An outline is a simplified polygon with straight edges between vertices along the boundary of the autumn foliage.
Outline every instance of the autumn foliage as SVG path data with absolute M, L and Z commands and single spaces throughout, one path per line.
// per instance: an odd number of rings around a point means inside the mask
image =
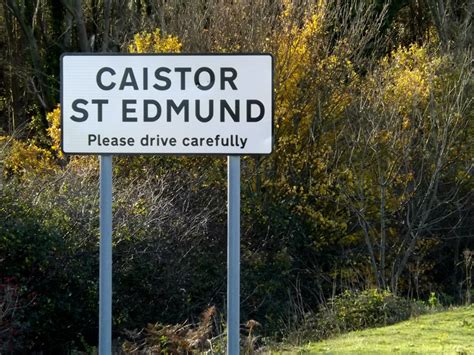
M 108 34 L 99 33 L 84 44 L 80 32 L 98 28 L 84 0 L 81 14 L 91 22 L 81 29 L 77 9 L 66 13 L 76 19 L 77 40 L 68 37 L 68 49 L 118 50 L 134 53 L 225 52 L 270 52 L 274 57 L 275 112 L 273 154 L 265 157 L 242 157 L 242 320 L 256 319 L 266 335 L 282 336 L 286 325 L 303 321 L 306 313 L 325 308 L 330 298 L 343 310 L 354 291 L 381 301 L 386 297 L 408 307 L 400 297 L 425 301 L 435 290 L 447 304 L 466 301 L 469 270 L 463 263 L 463 251 L 474 249 L 473 222 L 473 109 L 472 48 L 460 29 L 458 38 L 446 30 L 427 6 L 423 23 L 414 30 L 414 18 L 392 4 L 378 6 L 379 2 L 281 1 L 245 2 L 165 2 L 157 9 L 150 1 L 127 2 L 133 17 L 122 17 L 114 5 Z M 95 342 L 97 284 L 98 170 L 96 157 L 65 156 L 60 149 L 60 108 L 51 86 L 57 89 L 56 63 L 46 61 L 46 52 L 37 53 L 48 70 L 36 79 L 34 95 L 14 99 L 31 106 L 31 111 L 0 111 L 8 120 L 0 134 L 1 203 L 0 215 L 0 285 L 14 279 L 15 294 L 24 309 L 13 322 L 25 341 L 24 345 L 15 343 L 17 351 L 83 349 Z M 224 313 L 226 252 L 226 160 L 214 157 L 114 157 L 114 327 L 130 336 L 125 348 L 152 346 L 191 349 L 190 335 L 199 333 L 198 316 L 212 304 Z M 50 9 L 39 8 L 43 21 L 53 21 L 37 44 L 60 33 Z M 67 333 L 53 321 L 58 317 L 77 320 Z M 15 13 L 14 3 L 2 16 L 21 23 L 22 12 Z M 212 344 L 211 319 L 205 322 L 205 339 Z M 9 92 L 18 96 L 21 88 L 11 81 Z M 394 305 L 392 319 L 405 319 L 408 314 L 398 315 Z M 23 126 L 16 125 L 17 112 L 22 114 Z M 55 97 L 54 105 L 46 105 L 45 97 Z M 13 99 L 2 90 L 2 103 Z M 0 330 L 8 328 L 0 313 Z M 362 328 L 347 323 L 347 329 Z M 145 328 L 148 338 L 137 330 Z M 44 102 L 42 109 L 33 102 Z

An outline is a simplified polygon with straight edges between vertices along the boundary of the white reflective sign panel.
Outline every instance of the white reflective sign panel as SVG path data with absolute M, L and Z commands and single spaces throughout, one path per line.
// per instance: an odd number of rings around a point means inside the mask
M 272 149 L 273 81 L 271 56 L 267 54 L 246 55 L 156 55 L 64 54 L 61 59 L 62 148 L 65 153 L 82 154 L 143 154 L 152 153 L 175 154 L 269 154 Z

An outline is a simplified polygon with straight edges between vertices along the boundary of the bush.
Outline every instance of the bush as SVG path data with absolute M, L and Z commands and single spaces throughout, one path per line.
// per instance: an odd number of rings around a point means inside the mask
M 3 190 L 0 196 L 0 269 L 0 285 L 4 291 L 0 295 L 0 302 L 8 299 L 10 306 L 3 313 L 3 325 L 0 321 L 0 329 L 6 329 L 7 333 L 12 335 L 15 341 L 8 340 L 8 351 L 19 352 L 28 352 L 39 349 L 55 352 L 66 351 L 75 342 L 79 342 L 80 335 L 96 327 L 95 323 L 96 304 L 95 285 L 90 283 L 92 275 L 86 273 L 85 263 L 76 260 L 77 256 L 68 249 L 61 231 L 55 225 L 48 225 L 47 221 L 51 216 L 51 212 L 32 206 L 31 201 L 17 199 L 18 193 L 13 190 Z
M 359 292 L 347 291 L 340 295 L 332 299 L 328 306 L 320 314 L 333 313 L 333 318 L 337 321 L 339 329 L 340 328 L 343 332 L 393 324 L 409 318 L 411 314 L 411 305 L 410 301 L 394 295 L 388 291 L 379 291 L 374 289 L 370 289 L 365 291 Z
M 0 289 L 4 280 L 13 280 L 19 299 L 17 304 L 25 306 L 13 318 L 11 312 L 0 313 L 0 330 L 6 328 L 9 334 L 15 332 L 14 341 L 0 339 L 1 346 L 8 341 L 17 352 L 44 351 L 56 352 L 78 350 L 97 343 L 98 257 L 98 206 L 97 161 L 90 157 L 73 159 L 64 170 L 48 175 L 7 180 L 0 191 Z M 225 237 L 223 209 L 212 206 L 224 206 L 222 189 L 204 186 L 206 175 L 177 171 L 178 162 L 175 158 L 173 173 L 157 174 L 160 163 L 128 172 L 126 166 L 140 166 L 141 158 L 116 158 L 114 166 L 114 233 L 113 237 L 114 287 L 114 336 L 123 330 L 141 327 L 151 321 L 169 324 L 196 319 L 210 300 L 219 306 L 222 299 L 222 283 L 225 278 Z
M 9 353 L 26 348 L 24 335 L 27 331 L 28 324 L 22 324 L 19 320 L 23 314 L 25 306 L 20 300 L 18 293 L 19 289 L 12 278 L 0 279 L 0 353 Z
M 409 300 L 396 296 L 388 291 L 381 291 L 373 289 L 363 291 L 347 291 L 333 298 L 315 314 L 308 313 L 304 315 L 299 327 L 292 331 L 289 335 L 287 341 L 294 343 L 301 343 L 309 339 L 314 340 L 319 340 L 351 331 L 388 325 L 409 319 L 412 315 L 415 316 L 426 312 L 430 309 L 422 302 Z

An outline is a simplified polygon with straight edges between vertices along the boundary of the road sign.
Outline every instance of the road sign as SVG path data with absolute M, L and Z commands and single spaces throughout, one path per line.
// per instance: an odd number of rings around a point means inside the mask
M 62 146 L 64 153 L 87 154 L 268 154 L 272 151 L 272 119 L 273 111 L 272 58 L 269 54 L 227 55 L 186 55 L 66 54 L 61 57 Z
M 61 82 L 62 148 L 65 153 L 78 154 L 100 154 L 100 254 L 99 309 L 99 355 L 111 355 L 112 333 L 112 154 L 227 154 L 228 158 L 228 281 L 227 304 L 228 355 L 238 355 L 240 346 L 240 155 L 251 154 L 270 154 L 272 149 L 273 90 L 273 58 L 267 54 L 207 54 L 191 55 L 163 54 L 159 55 L 93 54 L 65 54 L 61 56 Z

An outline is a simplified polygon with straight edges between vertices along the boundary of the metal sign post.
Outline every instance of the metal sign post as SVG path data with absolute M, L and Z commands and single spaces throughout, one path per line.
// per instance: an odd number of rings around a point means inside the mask
M 240 351 L 240 156 L 228 156 L 228 221 L 227 243 L 228 247 L 227 258 L 227 337 L 227 353 L 230 355 L 238 355 Z
M 272 153 L 273 129 L 273 57 L 269 54 L 158 54 L 66 53 L 61 56 L 61 149 L 66 154 L 100 154 L 100 257 L 99 306 L 99 355 L 109 355 L 112 351 L 112 154 L 219 154 L 228 156 L 228 285 L 227 298 L 228 354 L 239 355 L 240 318 L 240 156 L 251 154 L 266 155 Z
M 99 355 L 108 355 L 112 353 L 112 155 L 100 155 L 100 239 L 99 294 Z

